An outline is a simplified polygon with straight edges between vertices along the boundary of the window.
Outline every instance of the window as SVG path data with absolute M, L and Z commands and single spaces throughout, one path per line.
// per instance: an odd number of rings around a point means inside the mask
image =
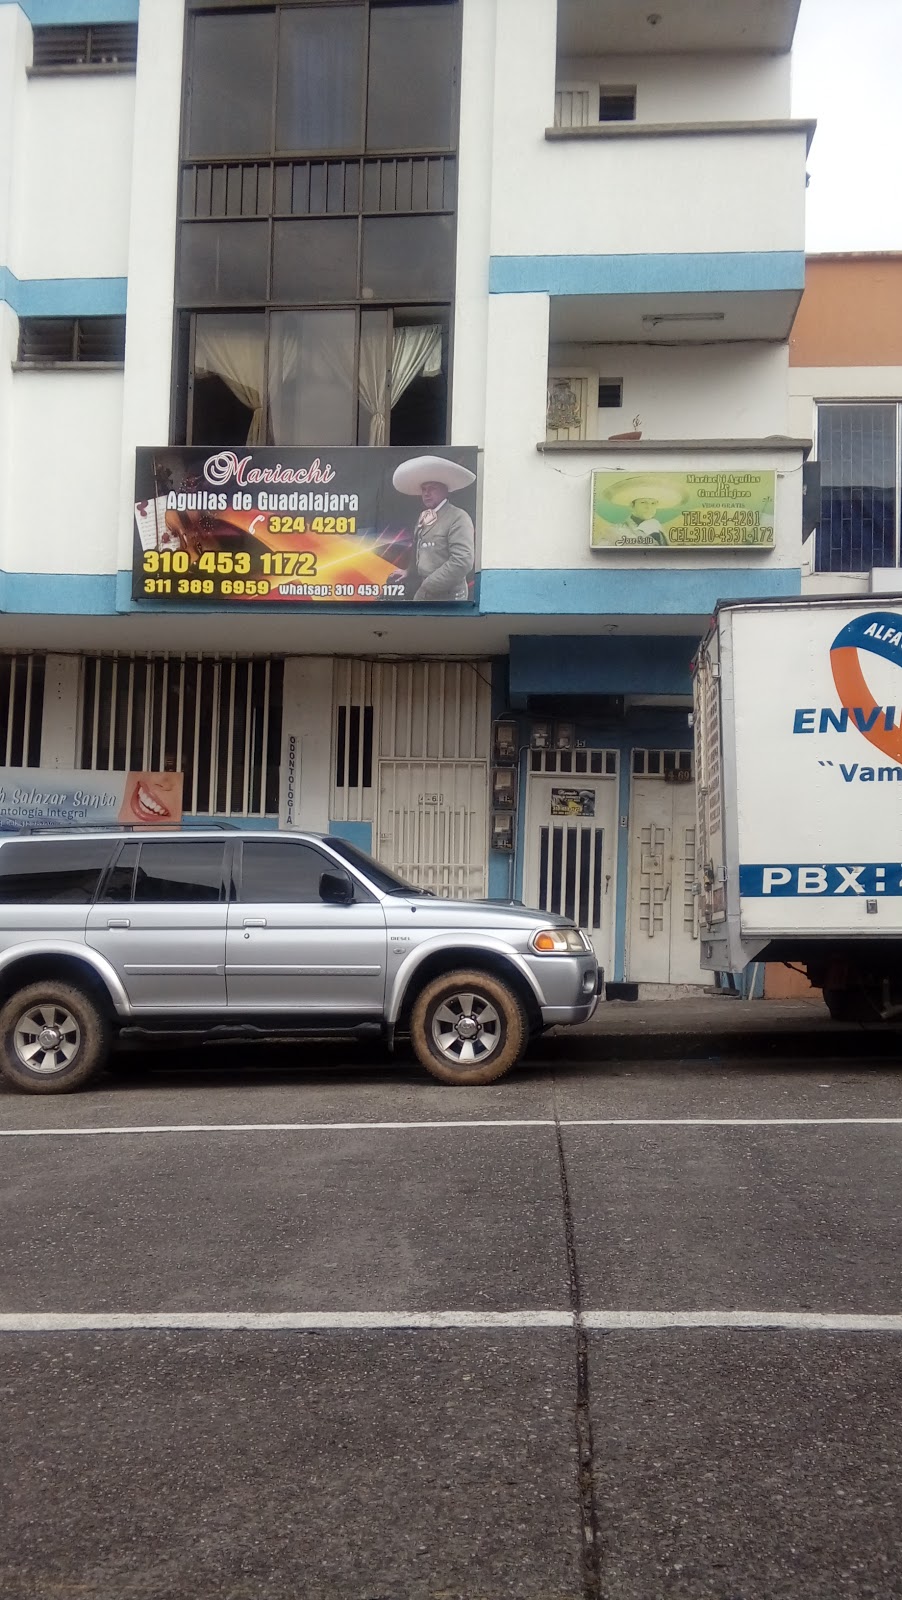
M 75 317 L 22 317 L 19 322 L 18 360 L 20 364 L 36 366 L 105 365 L 120 365 L 124 362 L 126 320 L 124 316 Z
M 599 409 L 621 409 L 623 402 L 623 381 L 619 378 L 614 379 L 600 378 L 598 384 L 598 397 L 597 402 Z
M 136 62 L 137 46 L 137 24 L 121 23 L 117 24 L 66 26 L 35 26 L 33 30 L 33 74 L 69 68 L 114 69 L 133 68 Z
M 448 323 L 454 283 L 459 0 L 275 0 L 269 7 L 190 8 L 179 217 L 177 378 L 173 430 L 178 443 L 311 445 L 442 444 L 447 439 Z
M 175 839 L 142 843 L 135 875 L 133 899 L 135 903 L 218 903 L 223 897 L 224 844 L 214 841 Z
M 444 444 L 447 431 L 448 354 L 448 311 L 446 307 L 323 307 L 250 313 L 198 313 L 183 317 L 181 335 L 184 407 L 178 431 L 185 443 L 231 445 L 262 443 L 303 446 L 370 444 Z M 286 271 L 300 270 L 286 259 Z M 325 285 L 322 300 L 331 298 Z
M 110 857 L 112 846 L 110 841 L 85 839 L 77 841 L 51 840 L 14 841 L 0 849 L 0 904 L 69 904 L 88 905 L 93 901 L 101 875 Z
M 320 903 L 319 883 L 323 873 L 335 869 L 329 859 L 308 845 L 275 840 L 265 841 L 244 841 L 240 899 L 245 903 Z
M 620 121 L 632 121 L 636 119 L 636 86 L 625 87 L 607 86 L 601 85 L 599 93 L 599 109 L 598 114 L 599 122 Z
M 130 903 L 133 895 L 135 870 L 137 863 L 139 847 L 138 842 L 131 842 L 122 846 L 118 856 L 107 875 L 101 899 L 101 903 Z
M 902 402 L 864 404 L 821 404 L 817 413 L 817 452 L 821 473 L 821 509 L 815 547 L 816 569 L 825 572 L 866 572 L 872 568 L 899 566 L 900 498 L 899 486 L 902 479 Z

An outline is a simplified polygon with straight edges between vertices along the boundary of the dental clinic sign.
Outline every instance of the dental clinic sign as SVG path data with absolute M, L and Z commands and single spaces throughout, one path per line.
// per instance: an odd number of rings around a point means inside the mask
M 97 825 L 146 827 L 178 825 L 181 821 L 183 774 L 174 772 L 105 772 L 27 768 L 0 768 L 0 829 L 19 829 L 31 826 L 75 827 L 88 824 Z

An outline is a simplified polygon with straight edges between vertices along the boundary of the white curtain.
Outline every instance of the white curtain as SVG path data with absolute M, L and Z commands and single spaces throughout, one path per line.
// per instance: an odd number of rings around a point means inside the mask
M 390 403 L 393 407 L 417 376 L 435 377 L 440 373 L 442 356 L 442 326 L 437 324 L 395 327 L 393 335 L 392 346 Z M 385 337 L 379 328 L 362 334 L 360 344 L 359 371 L 359 391 L 364 406 L 371 415 L 368 444 L 373 445 L 385 444 L 386 422 L 385 411 L 386 392 Z
M 264 355 L 262 331 L 240 328 L 210 327 L 204 318 L 197 318 L 194 365 L 196 376 L 219 376 L 240 403 L 253 412 L 247 436 L 248 444 L 265 443 L 263 398 L 264 378 Z
M 324 429 L 320 442 L 329 443 L 346 436 L 354 424 L 353 313 L 349 311 L 273 312 L 270 323 L 269 391 L 271 437 L 275 444 L 317 443 L 317 423 Z

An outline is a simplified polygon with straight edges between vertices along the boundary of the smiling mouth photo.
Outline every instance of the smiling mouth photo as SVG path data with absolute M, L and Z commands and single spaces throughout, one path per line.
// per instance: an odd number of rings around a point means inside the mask
M 131 804 L 133 812 L 140 820 L 160 822 L 170 820 L 172 815 L 168 808 L 164 805 L 143 784 L 138 783 L 133 794 Z

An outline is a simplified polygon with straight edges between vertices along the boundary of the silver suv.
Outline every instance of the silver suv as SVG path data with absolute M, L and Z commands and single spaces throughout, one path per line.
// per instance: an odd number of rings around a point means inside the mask
M 343 839 L 309 834 L 200 830 L 144 833 L 121 831 L 0 837 L 0 1067 L 9 1081 L 29 1093 L 55 1093 L 77 1089 L 102 1068 L 116 1033 L 125 1028 L 211 1033 L 216 1029 L 272 1033 L 344 1033 L 379 1025 L 390 1047 L 397 1033 L 409 1034 L 418 1060 L 436 1079 L 449 1084 L 484 1084 L 498 1079 L 520 1060 L 530 1036 L 554 1025 L 583 1022 L 593 1014 L 600 976 L 588 938 L 566 918 L 504 902 L 441 899 L 411 886 Z

